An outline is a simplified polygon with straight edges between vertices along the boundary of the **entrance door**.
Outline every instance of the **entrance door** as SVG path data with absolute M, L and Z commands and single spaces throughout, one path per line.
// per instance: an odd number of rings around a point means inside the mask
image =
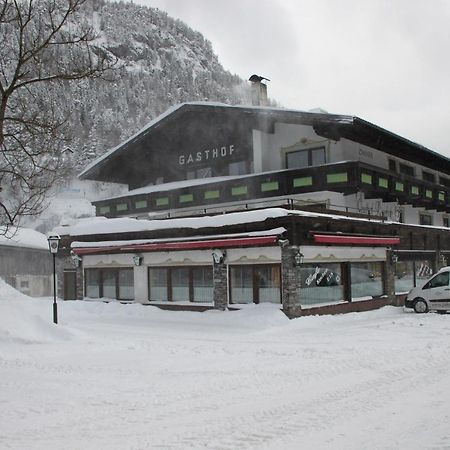
M 76 300 L 77 298 L 76 274 L 76 271 L 64 271 L 64 300 Z

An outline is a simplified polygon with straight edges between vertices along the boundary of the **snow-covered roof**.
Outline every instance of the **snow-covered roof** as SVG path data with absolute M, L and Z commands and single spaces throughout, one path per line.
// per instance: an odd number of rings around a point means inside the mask
M 228 213 L 219 215 L 196 217 L 165 219 L 154 219 L 114 218 L 109 219 L 104 217 L 98 217 L 80 220 L 72 226 L 57 227 L 54 231 L 61 235 L 76 236 L 83 236 L 99 234 L 132 233 L 137 232 L 182 229 L 219 228 L 234 225 L 263 222 L 268 219 L 278 218 L 290 216 L 315 217 L 325 217 L 331 220 L 341 220 L 350 218 L 344 216 L 314 212 L 294 210 L 289 210 L 282 208 L 267 208 L 263 209 Z M 361 221 L 369 221 L 369 219 L 360 218 L 352 218 L 352 220 Z M 372 223 L 378 221 L 370 219 Z
M 86 219 L 82 219 L 72 226 L 57 227 L 54 231 L 61 235 L 80 236 L 98 234 L 105 234 L 165 230 L 169 230 L 186 228 L 193 229 L 198 229 L 210 227 L 219 227 L 245 223 L 260 222 L 269 218 L 284 217 L 288 215 L 290 211 L 280 208 L 272 208 L 268 209 L 232 213 L 221 215 L 197 217 L 166 219 L 141 220 L 130 218 L 113 218 L 109 219 L 102 217 L 98 217 Z
M 206 236 L 202 235 L 180 238 L 151 239 L 129 240 L 107 241 L 87 242 L 75 241 L 71 243 L 71 248 L 84 248 L 124 246 L 143 245 L 147 244 L 166 243 L 177 242 L 198 241 L 216 239 L 222 239 L 226 238 L 229 239 L 247 237 L 258 237 L 274 235 L 279 236 L 286 232 L 286 228 L 281 227 L 273 229 L 253 232 L 241 233 L 216 234 Z
M 373 218 L 350 217 L 341 215 L 297 210 L 290 210 L 274 207 L 263 209 L 235 212 L 224 214 L 209 216 L 162 219 L 111 218 L 99 217 L 80 219 L 72 225 L 55 227 L 54 231 L 62 236 L 78 236 L 101 235 L 123 233 L 148 232 L 154 231 L 184 229 L 192 229 L 217 228 L 229 226 L 264 222 L 264 220 L 292 216 L 326 218 L 330 220 L 350 220 L 358 222 L 365 222 L 390 224 L 394 223 L 399 226 L 416 226 L 421 228 L 440 229 L 449 229 L 445 227 L 406 224 Z
M 49 250 L 48 244 L 47 237 L 43 234 L 32 229 L 26 228 L 21 228 L 11 227 L 7 230 L 3 229 L 5 228 L 0 228 L 0 246 L 6 246 L 19 247 L 40 249 L 44 250 Z

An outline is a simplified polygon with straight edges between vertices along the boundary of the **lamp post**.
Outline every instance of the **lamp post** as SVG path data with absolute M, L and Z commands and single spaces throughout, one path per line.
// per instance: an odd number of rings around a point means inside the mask
M 56 290 L 56 265 L 55 261 L 56 255 L 58 251 L 59 246 L 60 236 L 54 234 L 48 236 L 49 249 L 53 257 L 53 287 L 54 291 L 53 306 L 53 321 L 56 325 L 58 322 L 57 313 Z

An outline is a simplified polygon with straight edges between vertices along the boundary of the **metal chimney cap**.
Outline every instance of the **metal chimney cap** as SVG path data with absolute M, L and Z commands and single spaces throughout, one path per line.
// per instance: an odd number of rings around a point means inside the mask
M 257 82 L 259 83 L 263 80 L 271 81 L 269 79 L 255 74 L 253 74 L 249 79 L 249 81 L 256 83 Z

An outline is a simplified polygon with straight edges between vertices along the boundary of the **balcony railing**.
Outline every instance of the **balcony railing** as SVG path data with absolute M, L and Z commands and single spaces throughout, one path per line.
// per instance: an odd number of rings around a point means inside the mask
M 449 188 L 402 174 L 398 174 L 363 163 L 354 161 L 297 169 L 291 169 L 245 176 L 219 182 L 214 182 L 193 186 L 143 194 L 126 196 L 119 198 L 94 202 L 98 215 L 109 217 L 126 216 L 139 216 L 171 210 L 188 209 L 206 210 L 221 204 L 244 204 L 265 199 L 287 197 L 311 192 L 332 191 L 348 195 L 363 191 L 366 198 L 379 198 L 386 202 L 396 202 L 422 207 L 426 209 L 450 212 L 450 195 Z

